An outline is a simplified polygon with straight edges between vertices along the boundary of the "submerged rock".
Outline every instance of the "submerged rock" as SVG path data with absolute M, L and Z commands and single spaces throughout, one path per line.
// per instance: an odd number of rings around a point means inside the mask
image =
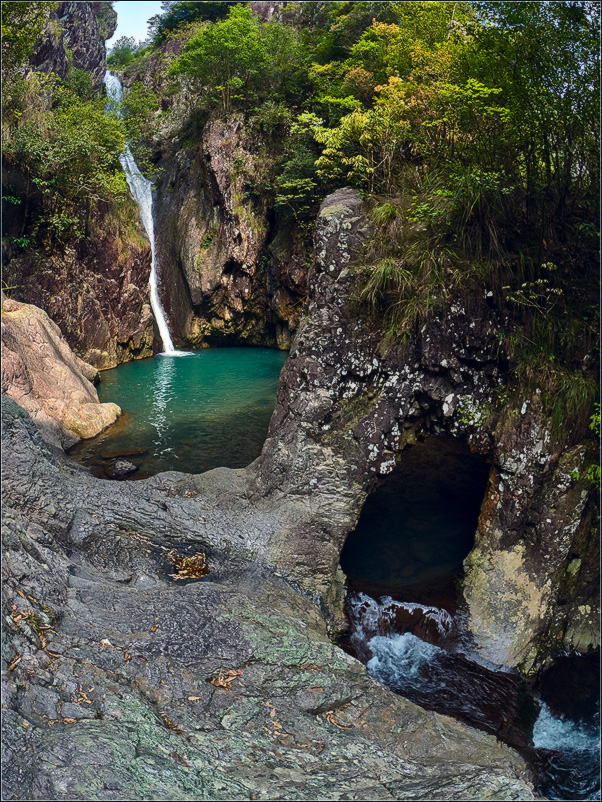
M 14 400 L 31 414 L 47 442 L 66 449 L 83 438 L 92 437 L 113 423 L 122 412 L 114 403 L 99 403 L 97 392 L 88 377 L 96 378 L 98 372 L 91 366 L 86 364 L 73 353 L 63 338 L 59 329 L 42 310 L 34 306 L 3 298 L 2 311 L 2 392 Z
M 132 463 L 124 459 L 117 459 L 104 466 L 104 469 L 107 475 L 111 478 L 123 478 L 133 473 L 138 470 L 138 467 Z

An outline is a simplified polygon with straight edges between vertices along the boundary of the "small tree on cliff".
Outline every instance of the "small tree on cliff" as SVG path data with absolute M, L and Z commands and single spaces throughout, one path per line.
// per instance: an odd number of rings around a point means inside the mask
M 190 77 L 211 96 L 217 91 L 223 109 L 227 112 L 232 108 L 232 102 L 240 91 L 252 92 L 262 73 L 268 69 L 268 50 L 260 32 L 260 23 L 252 14 L 250 9 L 242 6 L 233 6 L 226 21 L 209 24 L 192 37 L 172 67 L 172 73 L 185 75 Z

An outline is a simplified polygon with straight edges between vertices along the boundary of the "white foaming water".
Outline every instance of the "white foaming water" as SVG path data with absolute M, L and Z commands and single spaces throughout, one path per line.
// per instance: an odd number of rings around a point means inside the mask
M 540 713 L 533 729 L 533 744 L 535 748 L 554 750 L 590 751 L 597 754 L 600 748 L 600 733 L 597 727 L 571 721 L 567 719 L 554 717 L 546 704 L 542 702 Z
M 183 352 L 176 352 L 170 334 L 163 308 L 158 295 L 154 231 L 152 209 L 152 185 L 141 173 L 136 164 L 128 144 L 119 158 L 125 173 L 127 181 L 133 196 L 139 206 L 142 220 L 150 241 L 152 258 L 149 282 L 151 307 L 157 323 L 163 345 L 163 353 L 171 355 L 179 355 Z M 109 98 L 118 103 L 121 98 L 122 89 L 119 79 L 107 70 L 104 80 Z
M 380 631 L 383 625 L 394 623 L 398 616 L 405 614 L 409 616 L 420 617 L 432 624 L 439 635 L 444 636 L 450 633 L 454 624 L 454 619 L 445 609 L 408 602 L 395 601 L 389 596 L 383 597 L 378 601 L 363 593 L 358 593 L 350 601 L 351 612 L 357 626 L 361 629 L 364 636 L 368 633 Z
M 442 654 L 443 650 L 409 633 L 374 637 L 367 643 L 374 656 L 367 664 L 367 669 L 371 675 L 382 682 L 403 692 L 423 691 L 425 682 L 424 670 L 430 667 L 428 682 L 430 694 L 445 686 L 445 677 L 436 675 L 437 658 Z

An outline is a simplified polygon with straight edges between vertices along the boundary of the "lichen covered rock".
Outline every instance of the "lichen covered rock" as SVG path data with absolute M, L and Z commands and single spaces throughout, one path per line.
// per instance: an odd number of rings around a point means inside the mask
M 318 589 L 324 599 L 337 590 L 336 567 L 347 533 L 354 527 L 366 496 L 404 459 L 403 450 L 417 438 L 439 433 L 464 439 L 474 452 L 487 456 L 491 462 L 488 488 L 483 501 L 474 549 L 466 560 L 465 594 L 469 610 L 469 628 L 482 655 L 493 662 L 528 669 L 564 642 L 585 650 L 598 644 L 593 632 L 599 607 L 592 575 L 581 569 L 596 560 L 595 537 L 588 537 L 595 503 L 590 484 L 578 476 L 585 456 L 585 444 L 562 446 L 544 413 L 540 392 L 524 400 L 517 410 L 501 411 L 496 399 L 504 385 L 496 343 L 501 324 L 482 296 L 450 300 L 402 345 L 383 351 L 375 322 L 359 317 L 353 303 L 357 278 L 353 266 L 355 253 L 369 230 L 359 193 L 345 188 L 328 197 L 322 205 L 316 226 L 315 263 L 309 278 L 310 298 L 307 316 L 300 327 L 281 376 L 277 403 L 263 453 L 250 469 L 255 493 L 266 499 L 283 498 L 297 506 L 286 527 L 275 530 L 263 548 L 273 562 L 290 573 L 304 587 Z M 569 565 L 572 584 L 568 603 L 566 594 Z
M 96 479 L 65 459 L 50 454 L 25 412 L 6 399 L 2 409 L 3 473 L 5 480 L 3 587 L 3 655 L 4 795 L 20 798 L 105 799 L 108 787 L 117 799 L 422 799 L 535 799 L 522 758 L 494 738 L 446 717 L 426 711 L 392 693 L 367 675 L 365 668 L 329 641 L 325 622 L 313 604 L 281 577 L 237 556 L 237 549 L 222 548 L 239 514 L 240 472 L 214 471 L 198 478 L 174 473 L 135 483 L 113 483 Z M 204 550 L 211 573 L 199 581 L 178 581 L 166 553 Z

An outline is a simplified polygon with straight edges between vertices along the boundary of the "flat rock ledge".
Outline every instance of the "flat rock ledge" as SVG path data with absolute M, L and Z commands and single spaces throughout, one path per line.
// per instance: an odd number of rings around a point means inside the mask
M 44 311 L 35 306 L 7 299 L 2 296 L 2 392 L 23 407 L 34 419 L 43 437 L 49 444 L 67 449 L 82 439 L 93 437 L 113 423 L 122 412 L 114 403 L 100 403 L 92 381 L 98 374 L 97 370 L 80 359 L 73 353 L 58 328 Z
M 224 547 L 226 524 L 243 511 L 240 472 L 221 469 L 196 477 L 173 473 L 134 483 L 101 481 L 46 446 L 27 413 L 9 399 L 2 400 L 4 500 L 3 527 L 3 654 L 4 799 L 135 800 L 536 800 L 522 758 L 494 738 L 402 699 L 368 676 L 365 668 L 330 641 L 319 609 L 278 575 Z M 181 555 L 203 550 L 212 573 L 194 582 L 176 579 L 172 549 Z

